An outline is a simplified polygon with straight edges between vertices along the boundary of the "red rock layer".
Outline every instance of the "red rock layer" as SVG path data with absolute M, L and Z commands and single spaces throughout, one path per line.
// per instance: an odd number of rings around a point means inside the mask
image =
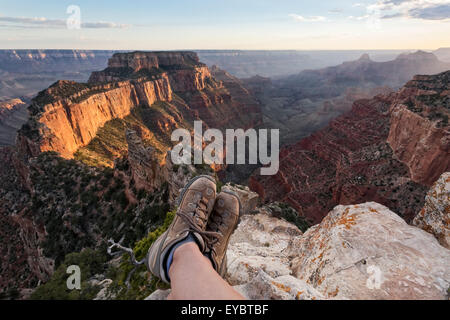
M 149 81 L 143 80 L 118 82 L 113 84 L 105 84 L 93 87 L 63 98 L 55 97 L 54 101 L 41 106 L 41 110 L 36 120 L 39 124 L 39 139 L 34 141 L 38 146 L 39 152 L 56 151 L 66 158 L 70 158 L 77 149 L 88 144 L 95 136 L 98 129 L 102 127 L 106 122 L 115 118 L 122 118 L 128 115 L 133 107 L 143 104 L 150 105 L 157 101 L 170 101 L 172 97 L 172 92 L 167 76 L 160 79 Z M 52 90 L 59 86 L 70 86 L 76 83 L 58 82 L 44 93 L 52 97 Z
M 110 59 L 108 68 L 103 71 L 93 73 L 88 85 L 64 81 L 58 82 L 35 98 L 31 106 L 32 118 L 21 131 L 18 142 L 23 150 L 31 150 L 33 156 L 42 151 L 56 151 L 66 158 L 71 158 L 78 149 L 87 145 L 95 137 L 98 130 L 111 120 L 128 116 L 133 108 L 140 106 L 150 106 L 159 101 L 172 103 L 174 91 L 178 97 L 172 104 L 177 108 L 182 108 L 205 122 L 207 126 L 217 128 L 248 128 L 261 123 L 261 115 L 258 104 L 247 91 L 230 76 L 224 82 L 215 80 L 206 66 L 198 61 L 196 54 L 191 52 L 145 52 L 136 52 L 128 54 L 116 54 Z M 182 124 L 178 123 L 172 129 Z M 164 119 L 158 122 L 165 123 Z
M 387 141 L 393 150 L 396 157 L 409 167 L 411 178 L 415 181 L 431 187 L 442 173 L 450 169 L 450 138 L 448 120 L 450 113 L 450 71 L 435 77 L 417 76 L 411 81 L 399 92 L 398 97 L 391 109 L 390 132 Z
M 252 190 L 258 192 L 263 199 L 284 201 L 294 206 L 301 214 L 318 223 L 336 204 L 352 204 L 373 201 L 386 205 L 410 221 L 420 209 L 430 182 L 444 172 L 450 169 L 448 148 L 449 128 L 445 121 L 448 115 L 449 81 L 450 71 L 439 75 L 416 79 L 416 83 L 408 83 L 409 89 L 402 90 L 398 93 L 355 102 L 352 111 L 332 121 L 327 127 L 291 146 L 282 149 L 280 156 L 280 171 L 274 176 L 252 176 L 249 183 Z M 426 83 L 441 83 L 427 90 Z

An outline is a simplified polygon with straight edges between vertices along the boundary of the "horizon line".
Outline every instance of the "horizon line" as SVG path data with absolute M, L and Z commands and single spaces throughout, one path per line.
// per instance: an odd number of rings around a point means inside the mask
M 62 50 L 70 51 L 68 50 L 79 51 L 139 51 L 143 52 L 148 51 L 148 52 L 157 51 L 165 51 L 169 52 L 174 51 L 256 51 L 271 51 L 275 52 L 284 51 L 345 51 L 406 51 L 436 51 L 440 49 L 450 49 L 450 46 L 442 46 L 444 47 L 432 48 L 434 49 L 426 48 L 410 48 L 388 49 L 91 49 L 69 48 L 0 48 L 0 51 L 11 50 L 57 50 L 64 51 Z

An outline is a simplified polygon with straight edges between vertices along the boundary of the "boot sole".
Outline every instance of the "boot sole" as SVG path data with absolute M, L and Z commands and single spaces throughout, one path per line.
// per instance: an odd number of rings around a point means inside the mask
M 239 207 L 239 215 L 238 220 L 227 242 L 226 248 L 228 249 L 229 242 L 231 238 L 231 236 L 237 228 L 241 221 L 242 215 L 242 205 L 239 197 L 235 192 L 227 190 L 223 190 L 220 192 L 226 193 L 233 196 L 238 199 Z M 221 277 L 223 278 L 226 276 L 227 270 L 227 255 L 226 252 L 223 260 L 219 268 Z

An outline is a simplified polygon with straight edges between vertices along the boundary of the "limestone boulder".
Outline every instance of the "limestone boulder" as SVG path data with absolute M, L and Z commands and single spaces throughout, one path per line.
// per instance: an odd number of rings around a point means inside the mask
M 290 275 L 286 275 L 275 278 L 271 277 L 263 271 L 262 270 L 250 281 L 245 284 L 233 287 L 234 289 L 242 294 L 246 298 L 250 300 L 320 300 L 324 298 L 322 294 L 304 281 L 296 278 Z
M 440 245 L 432 235 L 418 228 L 408 225 L 404 220 L 384 206 L 373 202 L 363 204 L 347 206 L 337 206 L 320 224 L 310 228 L 304 235 L 294 238 L 284 252 L 290 258 L 292 275 L 311 285 L 329 299 L 447 299 L 447 292 L 450 282 L 450 251 Z
M 227 190 L 231 191 L 235 193 L 239 196 L 241 202 L 242 208 L 242 214 L 245 215 L 251 213 L 258 205 L 260 200 L 259 195 L 255 192 L 251 191 L 247 186 L 235 185 L 229 183 L 222 187 L 222 190 Z
M 258 214 L 254 215 L 244 215 L 237 229 L 232 236 L 227 253 L 227 280 L 233 285 L 241 285 L 249 282 L 259 275 L 261 271 L 273 278 L 277 278 L 281 276 L 290 275 L 291 271 L 289 267 L 290 262 L 288 258 L 283 252 L 287 247 L 292 238 L 301 234 L 297 227 L 283 220 L 271 217 L 266 209 L 260 209 Z

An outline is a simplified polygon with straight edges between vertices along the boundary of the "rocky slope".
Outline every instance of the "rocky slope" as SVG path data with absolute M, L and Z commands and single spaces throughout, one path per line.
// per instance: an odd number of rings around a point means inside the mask
M 0 148 L 0 175 L 2 182 L 0 186 L 0 225 L 1 253 L 2 259 L 0 265 L 0 295 L 4 296 L 10 294 L 13 290 L 17 296 L 19 288 L 30 288 L 36 286 L 39 278 L 42 278 L 42 274 L 51 269 L 50 264 L 44 259 L 39 251 L 39 241 L 44 235 L 44 229 L 34 225 L 31 220 L 24 216 L 25 205 L 29 200 L 29 195 L 21 186 L 20 180 L 15 171 L 13 160 L 13 150 L 8 147 Z
M 211 169 L 190 167 L 173 167 L 169 157 L 166 165 L 158 170 L 156 175 L 147 178 L 154 179 L 151 190 L 139 180 L 137 164 L 141 164 L 141 152 L 142 142 L 130 133 L 130 157 L 117 160 L 114 169 L 89 167 L 77 161 L 64 159 L 53 153 L 42 153 L 31 159 L 25 166 L 13 148 L 0 148 L 0 160 L 2 164 L 0 168 L 0 237 L 2 258 L 0 265 L 0 298 L 24 298 L 40 284 L 46 283 L 69 255 L 91 249 L 103 257 L 107 257 L 106 242 L 111 238 L 129 247 L 162 224 L 179 194 L 180 186 L 195 175 L 212 173 Z M 55 297 L 62 292 L 55 289 L 51 294 Z M 22 178 L 26 176 L 26 184 Z
M 172 162 L 170 152 L 167 152 L 163 161 L 160 161 L 155 152 L 154 148 L 145 145 L 141 136 L 136 132 L 131 130 L 127 130 L 126 135 L 128 148 L 128 152 L 125 160 L 128 167 L 127 174 L 133 183 L 133 187 L 137 190 L 144 190 L 152 193 L 161 189 L 167 189 L 168 204 L 172 207 L 176 206 L 176 201 L 182 189 L 194 176 L 201 174 L 213 175 L 214 173 L 212 168 L 206 165 L 176 165 Z
M 447 290 L 450 284 L 450 251 L 439 245 L 434 237 L 420 229 L 409 225 L 397 215 L 384 206 L 373 202 L 358 205 L 338 206 L 332 210 L 320 224 L 310 228 L 304 234 L 294 225 L 274 216 L 274 209 L 266 206 L 254 208 L 250 214 L 245 214 L 231 239 L 227 254 L 228 263 L 227 280 L 248 299 L 318 300 L 353 299 L 361 300 L 372 299 L 448 299 Z M 170 291 L 155 291 L 148 299 L 165 299 Z M 254 198 L 251 192 L 246 192 L 246 197 Z M 242 198 L 244 205 L 246 200 Z
M 112 133 L 117 124 L 127 127 L 136 127 L 152 136 L 148 142 L 164 155 L 170 143 L 170 134 L 175 128 L 192 126 L 195 119 L 202 119 L 208 127 L 220 128 L 249 128 L 261 123 L 259 105 L 237 81 L 230 76 L 221 76 L 225 81 L 217 81 L 207 67 L 199 61 L 195 53 L 189 52 L 136 52 L 127 54 L 116 54 L 110 59 L 108 68 L 100 72 L 94 72 L 87 84 L 63 81 L 59 81 L 33 99 L 30 108 L 31 117 L 19 134 L 19 143 L 24 145 L 22 149 L 32 150 L 32 155 L 45 151 L 56 151 L 66 158 L 72 158 L 78 150 L 87 157 L 109 157 L 109 162 L 124 152 L 119 143 L 113 143 L 110 138 L 103 138 L 99 133 L 113 134 L 125 146 L 124 130 Z M 95 150 L 100 143 L 102 150 Z
M 278 175 L 267 177 L 255 175 L 251 178 L 250 187 L 257 192 L 267 201 L 279 200 L 291 204 L 304 216 L 319 222 L 336 204 L 351 204 L 374 201 L 384 204 L 410 222 L 422 207 L 427 190 L 442 172 L 448 171 L 450 166 L 448 152 L 449 127 L 448 123 L 449 109 L 449 71 L 435 76 L 418 76 L 397 93 L 378 96 L 370 100 L 361 100 L 354 103 L 352 111 L 334 120 L 324 129 L 319 131 L 295 144 L 281 150 L 280 169 Z

